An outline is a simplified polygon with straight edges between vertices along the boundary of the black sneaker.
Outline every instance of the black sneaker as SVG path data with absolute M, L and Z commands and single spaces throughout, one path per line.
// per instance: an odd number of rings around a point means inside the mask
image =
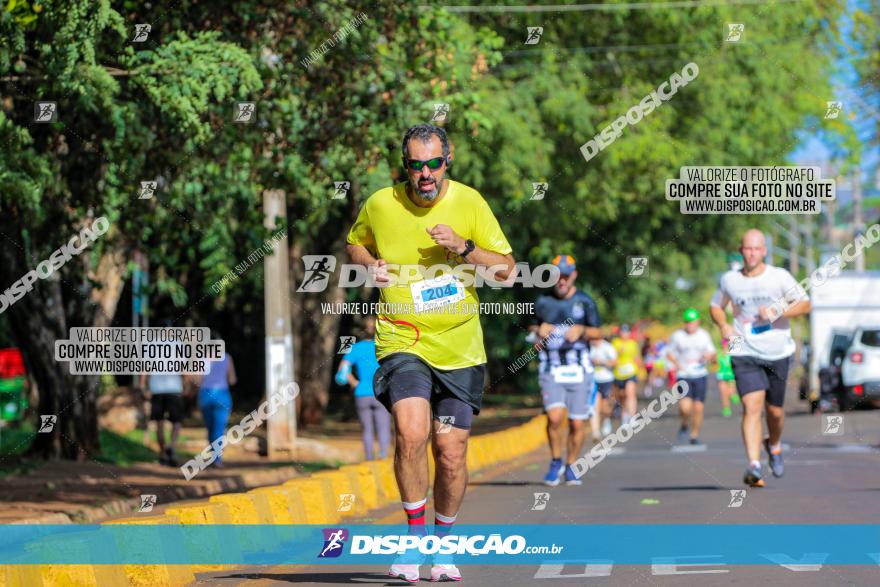
M 689 442 L 691 444 L 689 445 L 694 445 L 698 446 L 704 444 L 698 439 L 700 438 L 690 438 Z
M 164 466 L 168 466 L 169 464 L 167 453 L 167 450 L 163 451 L 161 451 L 159 455 L 159 464 Z

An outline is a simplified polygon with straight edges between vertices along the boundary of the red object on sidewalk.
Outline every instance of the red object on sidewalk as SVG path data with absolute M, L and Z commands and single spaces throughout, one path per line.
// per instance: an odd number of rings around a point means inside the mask
M 5 348 L 0 350 L 0 378 L 12 378 L 26 375 L 22 354 L 18 348 Z

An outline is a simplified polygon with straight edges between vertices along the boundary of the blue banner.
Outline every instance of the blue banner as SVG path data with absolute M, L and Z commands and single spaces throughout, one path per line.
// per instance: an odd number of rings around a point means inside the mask
M 606 525 L 456 525 L 450 536 L 410 535 L 404 525 L 242 525 L 114 524 L 110 525 L 3 525 L 0 534 L 0 564 L 220 564 L 243 565 L 329 564 L 386 564 L 397 559 L 420 562 L 426 557 L 454 559 L 456 564 L 533 564 L 607 559 L 618 564 L 654 564 L 691 557 L 709 557 L 718 562 L 735 565 L 799 564 L 880 565 L 880 525 L 793 524 L 757 525 L 624 524 Z

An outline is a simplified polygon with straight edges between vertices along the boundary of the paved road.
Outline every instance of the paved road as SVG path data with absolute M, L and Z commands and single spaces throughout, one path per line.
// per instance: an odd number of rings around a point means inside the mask
M 789 411 L 784 440 L 788 447 L 785 478 L 768 480 L 766 489 L 749 489 L 742 507 L 730 509 L 730 489 L 740 489 L 745 462 L 739 438 L 738 418 L 720 418 L 716 390 L 712 390 L 704 435 L 705 447 L 698 451 L 675 444 L 676 419 L 668 416 L 654 422 L 586 475 L 584 486 L 545 489 L 539 482 L 548 461 L 547 451 L 537 451 L 516 461 L 474 476 L 459 521 L 471 523 L 579 524 L 587 534 L 590 524 L 612 523 L 774 524 L 783 523 L 880 523 L 880 449 L 880 411 L 864 411 L 845 415 L 843 435 L 822 435 L 822 417 L 806 413 L 804 404 L 789 396 Z M 466 584 L 488 586 L 546 585 L 550 587 L 573 585 L 630 586 L 645 585 L 784 585 L 811 586 L 880 584 L 880 559 L 876 566 L 782 565 L 747 566 L 716 564 L 688 567 L 662 565 L 582 564 L 513 566 L 460 566 Z M 297 566 L 251 567 L 239 571 L 199 574 L 199 585 L 223 585 L 274 586 L 294 583 L 305 585 L 404 585 L 383 575 L 384 569 L 361 566 L 339 567 L 323 566 Z M 371 515 L 376 523 L 403 523 L 399 507 L 389 507 Z M 550 491 L 550 500 L 546 510 L 533 512 L 534 492 Z M 779 551 L 822 552 L 821 544 L 804 544 Z M 422 566 L 423 579 L 430 569 Z

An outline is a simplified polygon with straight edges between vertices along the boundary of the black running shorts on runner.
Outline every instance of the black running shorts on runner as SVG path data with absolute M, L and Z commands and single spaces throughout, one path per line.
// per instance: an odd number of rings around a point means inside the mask
M 680 378 L 679 381 L 684 381 L 688 386 L 688 391 L 686 395 L 682 397 L 682 399 L 687 398 L 704 403 L 705 403 L 707 388 L 707 376 L 696 378 Z
M 167 413 L 167 419 L 173 423 L 178 423 L 182 422 L 183 416 L 183 408 L 182 397 L 180 393 L 153 393 L 151 397 L 151 413 L 150 420 L 157 421 L 164 420 Z
M 731 360 L 738 392 L 741 397 L 753 391 L 766 390 L 766 401 L 774 406 L 782 407 L 784 403 L 787 379 L 791 357 L 775 360 L 765 360 L 749 356 L 732 356 Z
M 374 376 L 374 392 L 378 401 L 390 412 L 394 403 L 402 399 L 413 397 L 421 397 L 427 400 L 431 405 L 434 420 L 448 423 L 454 427 L 467 430 L 471 427 L 474 415 L 479 414 L 486 371 L 486 365 L 481 365 L 446 371 L 437 369 L 429 365 L 418 356 L 408 353 L 394 353 L 379 360 L 379 367 Z

